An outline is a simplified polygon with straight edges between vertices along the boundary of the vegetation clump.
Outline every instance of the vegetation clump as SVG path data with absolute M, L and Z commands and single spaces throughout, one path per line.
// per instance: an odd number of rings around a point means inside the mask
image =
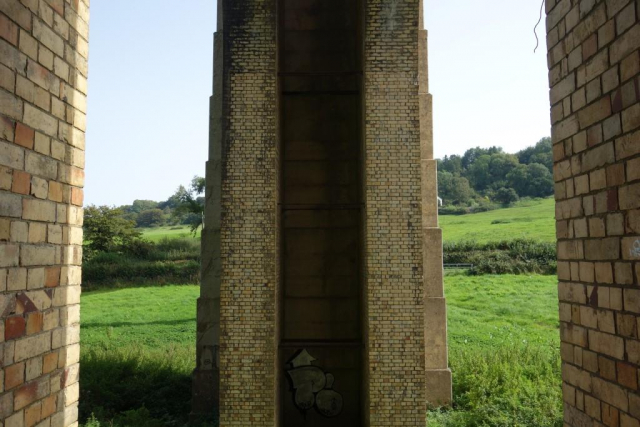
M 528 239 L 516 239 L 495 242 L 481 243 L 471 241 L 445 242 L 443 246 L 444 264 L 471 264 L 474 266 L 469 270 L 470 274 L 524 274 L 528 273 L 555 274 L 557 267 L 556 246 L 552 243 Z

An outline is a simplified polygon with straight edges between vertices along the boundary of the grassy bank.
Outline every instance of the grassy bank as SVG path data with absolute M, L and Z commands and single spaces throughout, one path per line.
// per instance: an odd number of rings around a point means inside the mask
M 450 363 L 454 371 L 455 408 L 445 411 L 433 410 L 429 415 L 429 426 L 561 426 L 561 412 L 556 280 L 553 276 L 470 276 L 454 275 L 446 277 L 446 290 L 449 304 Z M 186 285 L 88 292 L 83 295 L 81 398 L 81 419 L 84 423 L 93 412 L 98 420 L 93 426 L 135 427 L 186 426 L 190 396 L 190 375 L 195 361 L 195 303 L 199 290 L 197 286 Z
M 553 198 L 527 202 L 512 208 L 500 209 L 487 212 L 459 216 L 449 215 L 440 215 L 440 224 L 443 230 L 444 240 L 450 242 L 465 240 L 474 240 L 480 243 L 493 241 L 510 240 L 519 238 L 539 240 L 549 242 L 555 242 L 555 204 Z

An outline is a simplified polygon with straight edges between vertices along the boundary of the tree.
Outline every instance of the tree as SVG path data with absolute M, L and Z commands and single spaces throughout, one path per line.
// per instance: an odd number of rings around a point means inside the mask
M 466 174 L 472 187 L 477 191 L 483 191 L 492 189 L 496 189 L 507 186 L 506 181 L 506 177 L 509 172 L 518 166 L 518 160 L 514 155 L 505 153 L 499 151 L 492 154 L 484 154 L 477 158 L 469 167 Z
M 484 155 L 491 156 L 493 154 L 502 152 L 502 148 L 494 146 L 484 149 L 486 148 L 477 147 L 467 150 L 463 156 L 461 161 L 463 170 L 468 170 L 473 163 L 480 157 Z
M 134 228 L 135 224 L 131 221 L 126 220 L 122 216 L 122 210 L 113 207 L 105 206 L 98 206 L 91 205 L 85 208 L 84 215 L 84 231 L 85 247 L 93 252 L 112 250 L 119 246 L 123 246 L 140 239 L 141 233 Z
M 449 156 L 445 156 L 442 160 L 438 160 L 438 171 L 445 171 L 451 173 L 455 175 L 461 175 L 463 171 L 462 164 L 462 157 L 457 155 L 453 155 Z
M 192 232 L 196 232 L 199 227 L 204 226 L 204 197 L 201 196 L 205 193 L 206 179 L 202 177 L 195 176 L 192 180 L 188 190 L 183 186 L 179 187 L 173 197 L 175 197 L 179 202 L 174 211 L 174 215 L 181 217 L 188 217 Z
M 162 225 L 164 222 L 164 212 L 160 209 L 155 208 L 142 211 L 138 214 L 137 221 L 137 227 L 152 227 Z
M 544 165 L 553 174 L 553 164 L 552 141 L 550 137 L 544 137 L 533 146 L 520 151 L 517 154 L 520 163 L 526 165 L 534 163 L 538 163 Z
M 134 200 L 134 201 L 130 208 L 131 212 L 134 212 L 139 213 L 146 210 L 157 208 L 158 202 L 157 202 L 150 200 Z
M 553 194 L 553 187 L 554 183 L 553 178 L 546 166 L 536 163 L 525 165 L 519 165 L 507 175 L 507 181 L 510 187 L 514 188 L 520 197 L 545 197 Z
M 443 204 L 448 205 L 467 205 L 474 199 L 475 194 L 468 181 L 466 178 L 458 176 L 446 171 L 438 171 L 438 189 L 439 197 L 443 200 Z
M 502 187 L 496 191 L 494 195 L 494 200 L 504 205 L 509 205 L 515 202 L 519 199 L 518 195 L 513 188 L 508 188 Z

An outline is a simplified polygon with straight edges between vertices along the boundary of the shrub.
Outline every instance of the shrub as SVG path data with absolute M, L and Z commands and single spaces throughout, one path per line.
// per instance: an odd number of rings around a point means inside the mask
M 523 239 L 514 239 L 516 240 L 492 242 L 480 244 L 474 241 L 445 242 L 443 246 L 445 264 L 473 264 L 473 268 L 468 272 L 472 274 L 518 274 L 533 273 L 554 274 L 557 268 L 556 253 L 556 246 L 552 243 Z
M 162 284 L 172 283 L 177 284 L 191 284 L 199 282 L 200 263 L 194 260 L 176 261 L 144 261 L 128 259 L 120 259 L 115 263 L 96 262 L 92 260 L 84 264 L 82 273 L 84 286 L 89 289 L 98 286 L 106 286 L 121 287 L 128 284 L 143 284 L 147 283 Z
M 140 259 L 149 259 L 155 248 L 154 243 L 144 240 L 140 239 L 136 239 L 130 241 L 123 244 L 121 250 L 126 254 L 133 257 Z
M 494 200 L 504 205 L 508 206 L 515 202 L 519 200 L 518 194 L 516 192 L 513 188 L 508 188 L 502 187 L 497 190 L 493 196 Z

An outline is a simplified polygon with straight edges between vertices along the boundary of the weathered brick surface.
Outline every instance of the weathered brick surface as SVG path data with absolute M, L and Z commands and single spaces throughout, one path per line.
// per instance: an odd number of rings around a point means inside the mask
M 640 425 L 638 382 L 640 355 L 640 293 L 638 286 L 640 267 L 640 230 L 638 212 L 640 205 L 640 129 L 640 62 L 640 28 L 638 2 L 629 0 L 547 0 L 547 34 L 551 88 L 550 93 L 556 181 L 559 289 L 565 412 L 565 426 L 602 425 L 621 427 Z
M 276 290 L 278 284 L 276 250 L 276 198 L 277 194 L 276 143 L 276 6 L 273 0 L 255 0 L 248 4 L 229 0 L 223 0 L 222 51 L 224 67 L 222 97 L 225 124 L 224 136 L 221 142 L 222 182 L 221 253 L 227 254 L 222 260 L 222 279 L 220 289 L 221 322 L 220 359 L 220 423 L 224 426 L 271 426 L 275 424 L 277 375 L 275 370 L 276 362 Z
M 370 426 L 389 426 L 393 425 L 422 426 L 425 422 L 426 403 L 425 370 L 425 314 L 422 251 L 422 235 L 423 215 L 421 195 L 421 160 L 419 86 L 415 84 L 418 75 L 420 20 L 420 2 L 416 0 L 394 3 L 368 0 L 365 10 L 364 74 L 365 162 L 364 169 L 366 217 L 364 235 L 365 243 L 365 320 L 368 384 L 368 405 L 365 416 Z
M 362 330 L 364 349 L 362 424 L 374 426 L 424 426 L 427 398 L 447 403 L 451 395 L 451 374 L 447 367 L 445 303 L 442 286 L 441 232 L 437 222 L 435 162 L 433 158 L 432 110 L 426 67 L 426 32 L 422 31 L 421 1 L 413 0 L 392 5 L 385 1 L 369 0 L 363 9 L 362 96 L 363 129 L 362 202 L 364 212 L 362 236 Z M 221 426 L 279 426 L 280 397 L 287 384 L 282 384 L 284 362 L 278 358 L 281 276 L 280 205 L 284 196 L 280 193 L 281 155 L 279 145 L 277 34 L 276 0 L 230 1 L 220 1 L 218 31 L 215 36 L 214 93 L 211 102 L 211 130 L 207 182 L 201 294 L 198 304 L 197 368 L 194 374 L 194 412 L 207 410 L 219 398 Z M 298 25 L 313 27 L 313 18 L 294 10 L 291 16 Z M 583 209 L 579 199 L 567 205 L 568 218 L 578 216 Z M 52 129 L 33 126 L 41 134 L 53 137 Z M 53 190 L 50 182 L 48 199 L 54 201 Z M 580 123 L 567 123 L 566 133 Z M 64 126 L 59 124 L 58 133 L 65 133 Z M 423 245 L 430 245 L 423 258 Z
M 0 6 L 0 302 L 2 313 L 0 348 L 3 370 L 0 392 L 0 425 L 11 426 L 77 426 L 77 380 L 81 243 L 82 194 L 84 158 L 84 119 L 86 100 L 86 75 L 88 0 L 1 0 Z M 64 375 L 67 379 L 63 384 L 59 379 Z

